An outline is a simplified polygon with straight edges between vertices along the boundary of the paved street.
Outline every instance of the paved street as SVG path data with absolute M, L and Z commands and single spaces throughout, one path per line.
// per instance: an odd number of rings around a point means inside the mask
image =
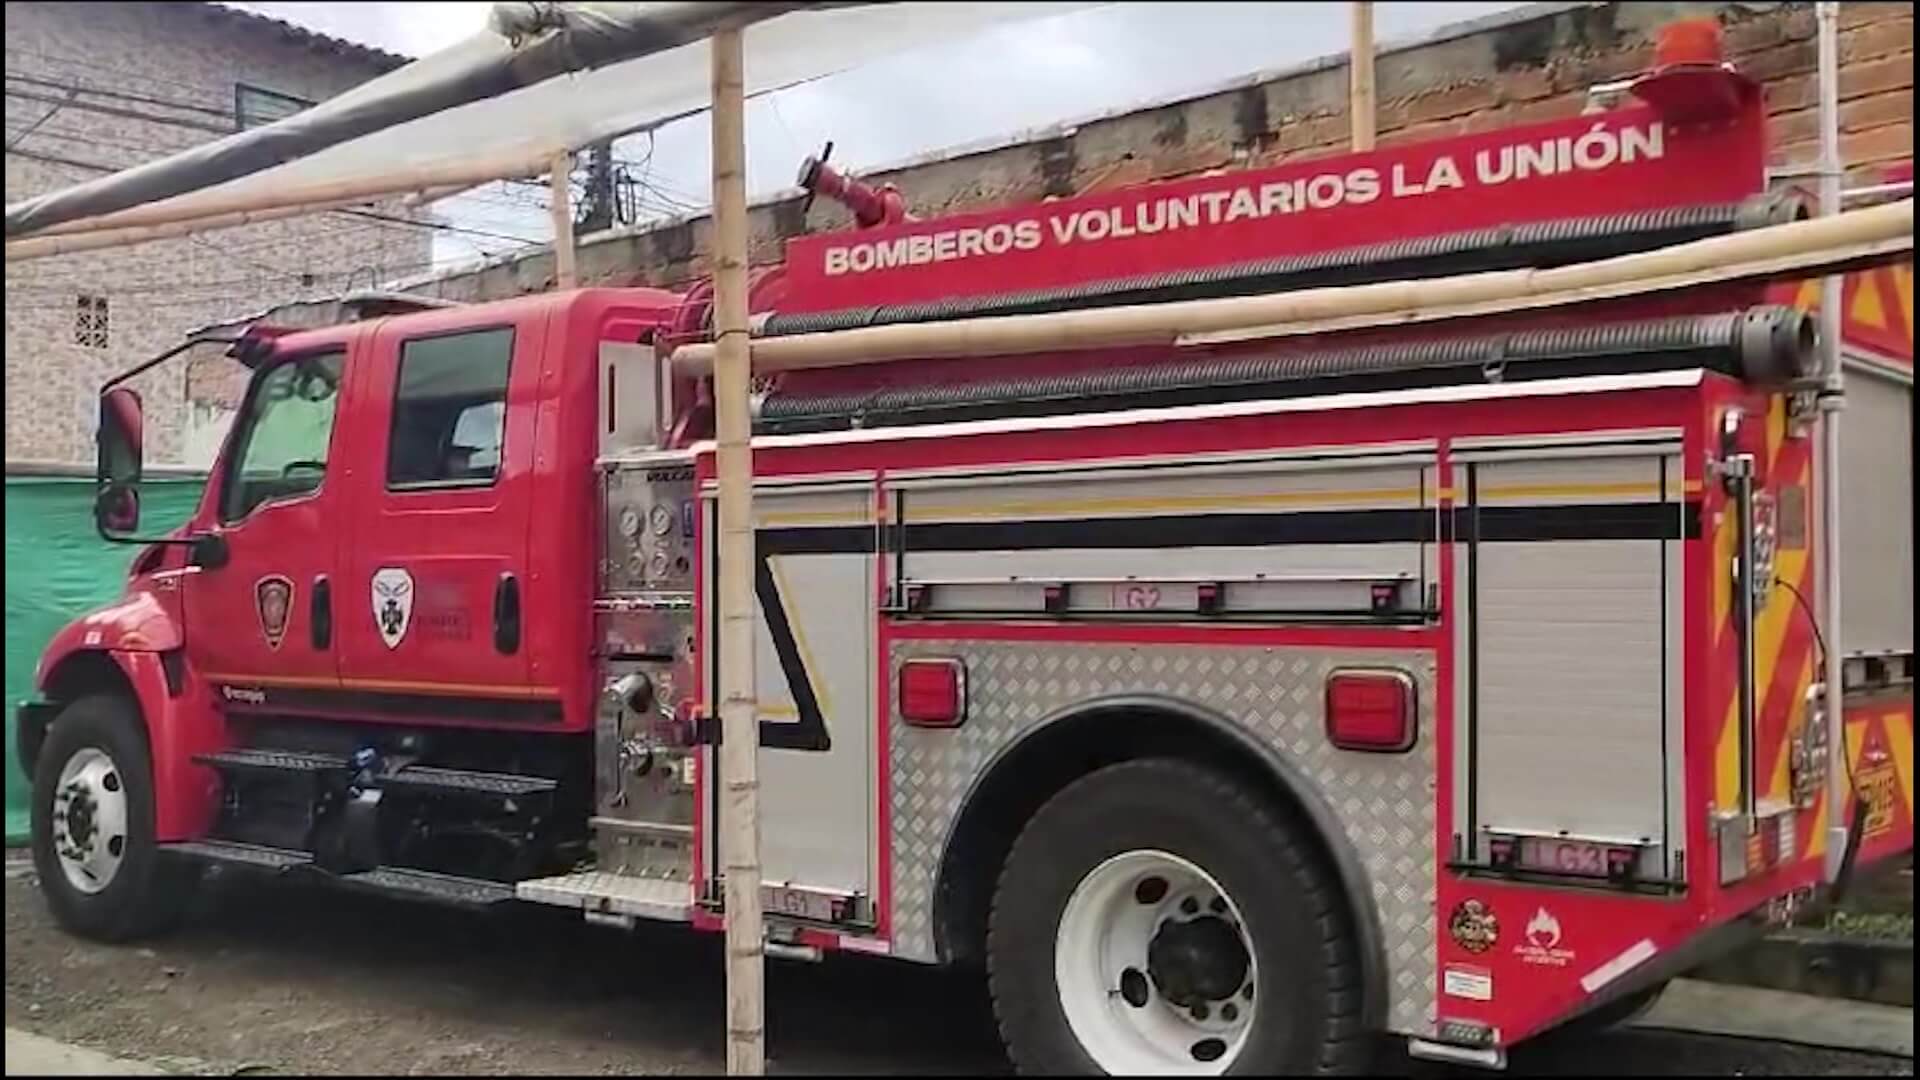
M 721 1067 L 722 995 L 719 940 L 671 928 L 646 927 L 630 936 L 585 925 L 562 912 L 531 908 L 489 918 L 315 889 L 234 883 L 206 891 L 198 917 L 178 934 L 143 948 L 82 944 L 53 928 L 29 877 L 10 859 L 6 885 L 6 1025 L 177 1072 L 567 1074 L 709 1072 Z M 983 990 L 975 979 L 847 955 L 816 965 L 772 964 L 769 982 L 773 1070 L 786 1073 L 1005 1072 Z M 1642 1030 L 1526 1048 L 1513 1063 L 1516 1072 L 1535 1074 L 1698 1075 L 1911 1075 L 1912 1058 L 1817 1049 L 1777 1042 Z M 1385 1070 L 1440 1076 L 1444 1070 L 1389 1059 Z

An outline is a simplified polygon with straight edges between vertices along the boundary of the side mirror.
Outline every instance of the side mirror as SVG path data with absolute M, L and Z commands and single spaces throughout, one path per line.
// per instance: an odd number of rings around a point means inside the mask
M 143 460 L 143 406 L 138 393 L 126 387 L 116 387 L 101 396 L 97 438 L 98 470 L 99 480 L 108 485 L 135 485 L 141 480 Z
M 140 516 L 138 489 L 130 485 L 110 482 L 98 494 L 95 504 L 95 516 L 97 528 L 109 538 L 129 536 L 137 530 Z

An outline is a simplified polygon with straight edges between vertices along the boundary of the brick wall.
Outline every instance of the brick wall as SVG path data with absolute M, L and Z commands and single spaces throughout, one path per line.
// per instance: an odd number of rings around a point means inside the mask
M 8 264 L 5 302 L 6 460 L 90 465 L 97 389 L 112 374 L 178 343 L 187 330 L 305 296 L 320 296 L 421 270 L 430 263 L 430 230 L 331 213 L 145 245 Z M 399 58 L 347 46 L 212 5 L 141 3 L 7 3 L 5 15 L 6 128 L 9 141 L 40 120 L 4 157 L 9 204 L 233 132 L 237 82 L 314 101 L 333 96 L 394 66 Z M 136 383 L 147 403 L 149 462 L 205 466 L 212 437 L 206 430 L 191 438 L 190 387 L 227 385 L 203 370 L 232 362 L 210 358 L 198 364 L 167 364 Z M 75 343 L 76 305 L 80 295 L 104 297 L 109 305 L 107 348 Z M 202 425 L 221 423 L 231 410 L 216 394 L 199 409 Z M 76 87 L 85 91 L 41 119 Z
M 1384 53 L 1376 61 L 1379 143 L 1386 145 L 1578 115 L 1590 86 L 1636 74 L 1651 62 L 1653 34 L 1674 17 L 1713 13 L 1724 25 L 1730 58 L 1765 83 L 1777 164 L 1811 164 L 1816 153 L 1814 20 L 1811 4 L 1645 2 L 1573 5 L 1519 14 L 1476 32 Z M 958 153 L 869 176 L 899 186 L 916 213 L 927 217 L 1219 170 L 1264 166 L 1344 152 L 1349 139 L 1345 58 L 1335 56 L 1274 78 L 1049 132 L 1032 139 Z M 1891 161 L 1912 157 L 1912 7 L 1906 3 L 1842 4 L 1842 150 L 1856 179 Z M 588 283 L 679 286 L 705 272 L 711 225 L 705 217 L 590 238 L 578 250 L 581 280 Z M 414 284 L 415 290 L 457 300 L 491 299 L 548 289 L 554 280 L 551 251 L 536 251 L 498 265 Z M 849 227 L 845 212 L 821 199 L 804 218 L 797 194 L 755 205 L 749 219 L 753 262 L 778 262 L 791 235 Z M 332 309 L 319 305 L 286 314 L 297 321 L 327 320 Z

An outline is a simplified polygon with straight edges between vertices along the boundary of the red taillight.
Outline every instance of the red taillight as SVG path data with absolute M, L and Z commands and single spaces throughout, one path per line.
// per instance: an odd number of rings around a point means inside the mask
M 1327 679 L 1325 698 L 1325 725 L 1329 740 L 1340 749 L 1375 752 L 1404 752 L 1413 746 L 1417 732 L 1414 681 L 1407 673 L 1396 670 L 1349 669 L 1332 672 Z
M 960 660 L 948 658 L 928 659 L 904 660 L 899 671 L 898 708 L 902 720 L 912 726 L 938 728 L 958 727 L 965 717 L 965 666 Z

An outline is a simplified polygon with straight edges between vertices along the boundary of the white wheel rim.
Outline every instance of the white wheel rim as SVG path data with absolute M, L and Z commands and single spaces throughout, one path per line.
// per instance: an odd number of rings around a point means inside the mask
M 1160 851 L 1136 851 L 1113 856 L 1085 876 L 1067 901 L 1056 934 L 1055 969 L 1057 992 L 1066 1017 L 1081 1047 L 1103 1071 L 1113 1074 L 1220 1075 L 1238 1058 L 1253 1024 L 1258 960 L 1247 937 L 1239 907 L 1209 874 L 1184 858 Z M 1171 962 L 1171 941 L 1205 940 L 1203 951 L 1181 955 L 1205 957 L 1204 975 Z M 1149 959 L 1150 949 L 1162 963 L 1157 968 Z M 1158 935 L 1163 948 L 1152 948 Z
M 68 883 L 81 892 L 93 895 L 107 888 L 117 873 L 127 851 L 127 806 L 124 779 L 112 759 L 101 749 L 90 747 L 75 752 L 64 765 L 55 791 L 52 818 L 52 836 L 55 852 Z

